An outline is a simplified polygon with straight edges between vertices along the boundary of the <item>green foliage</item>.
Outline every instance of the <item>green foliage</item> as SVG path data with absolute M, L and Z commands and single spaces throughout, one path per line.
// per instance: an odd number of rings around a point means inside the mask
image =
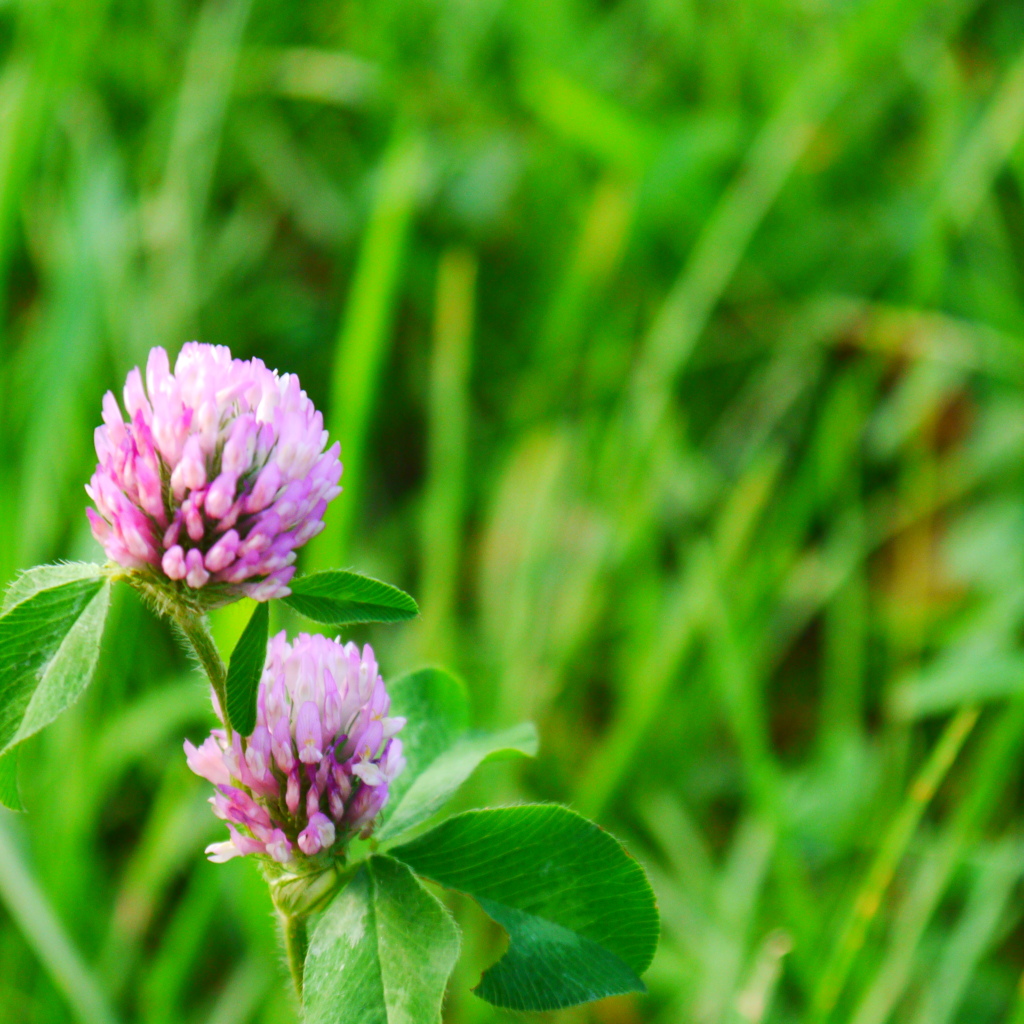
M 24 602 L 41 591 L 53 589 L 69 583 L 100 580 L 103 575 L 102 567 L 89 563 L 59 563 L 61 564 L 36 566 L 19 574 L 5 592 L 0 614 L 5 614 L 15 606 Z
M 405 1020 L 440 1023 L 440 1005 L 459 950 L 458 930 L 440 903 L 408 871 L 472 896 L 510 935 L 507 953 L 484 973 L 475 993 L 494 1005 L 520 1011 L 561 1009 L 613 995 L 645 991 L 640 975 L 650 964 L 658 938 L 658 918 L 653 894 L 642 870 L 610 835 L 568 809 L 553 805 L 527 805 L 460 813 L 414 841 L 392 849 L 392 857 L 371 856 L 316 919 L 306 955 L 303 993 L 304 1021 L 333 1024 L 343 1006 L 346 1022 L 374 1024 Z M 431 773 L 429 768 L 407 793 L 407 801 Z
M 407 717 L 407 723 L 402 733 L 409 767 L 403 775 L 407 781 L 399 785 L 408 785 L 409 778 L 418 775 L 422 769 L 453 743 L 470 727 L 469 698 L 463 683 L 448 671 L 437 667 L 428 667 L 403 674 L 392 681 L 388 688 L 391 699 L 391 714 Z
M 243 736 L 249 736 L 253 731 L 256 721 L 256 697 L 266 658 L 269 627 L 269 602 L 259 602 L 231 654 L 226 681 L 227 701 L 226 713 L 232 727 Z
M 378 841 L 391 840 L 419 824 L 440 809 L 482 762 L 521 755 L 535 756 L 537 746 L 536 731 L 532 725 L 524 724 L 496 734 L 469 733 L 469 703 L 463 684 L 442 669 L 428 668 L 403 675 L 391 684 L 392 714 L 405 717 L 407 721 L 401 735 L 407 768 L 392 786 L 390 799 L 382 815 L 383 822 L 376 834 Z
M 478 733 L 462 736 L 415 775 L 410 773 L 400 800 L 396 802 L 385 823 L 376 834 L 379 842 L 395 839 L 430 817 L 443 806 L 480 764 L 522 756 L 532 757 L 536 755 L 538 743 L 536 729 L 532 724 L 526 723 L 494 734 Z
M 292 593 L 283 601 L 301 614 L 319 623 L 336 626 L 373 622 L 402 622 L 419 614 L 416 602 L 407 594 L 393 586 L 350 571 L 332 569 L 294 578 L 290 584 Z
M 641 869 L 611 836 L 568 809 L 547 804 L 470 811 L 453 817 L 411 843 L 392 849 L 392 855 L 429 879 L 474 897 L 509 934 L 509 948 L 504 957 L 484 974 L 476 993 L 487 1001 L 514 1010 L 554 1010 L 607 996 L 645 990 L 639 976 L 651 964 L 659 932 L 654 895 Z
M 471 804 L 560 800 L 608 826 L 644 864 L 659 898 L 664 931 L 642 995 L 560 1013 L 565 1021 L 813 1023 L 813 996 L 828 962 L 850 962 L 827 1024 L 1021 1023 L 1020 785 L 1024 768 L 1024 706 L 1018 698 L 1024 624 L 1024 267 L 1023 30 L 1018 0 L 494 2 L 210 0 L 175 5 L 78 0 L 69 18 L 53 5 L 7 0 L 0 16 L 0 583 L 38 561 L 102 559 L 81 516 L 101 398 L 155 345 L 205 339 L 298 375 L 342 447 L 344 487 L 299 571 L 350 564 L 417 594 L 424 618 L 394 628 L 346 627 L 344 638 L 373 642 L 388 683 L 409 667 L 441 661 L 468 681 L 476 724 L 498 731 L 529 717 L 543 735 L 542 757 L 476 775 L 464 788 Z M 122 1020 L 295 1024 L 261 878 L 237 861 L 212 870 L 199 851 L 222 834 L 180 752 L 211 726 L 207 694 L 170 634 L 125 588 L 115 588 L 99 669 L 81 701 L 19 749 L 24 815 L 4 818 L 23 870 L 0 865 L 0 1015 L 16 1024 L 100 1019 L 67 968 L 69 950 Z M 492 922 L 455 900 L 466 942 L 444 1011 L 447 1024 L 506 1024 L 515 1018 L 466 994 L 503 942 Z M 951 721 L 974 704 L 983 712 L 924 814 L 905 829 L 917 782 Z M 877 901 L 863 932 L 846 928 L 861 892 Z M 274 629 L 305 626 L 291 608 L 273 602 Z
M 44 567 L 24 575 L 8 599 L 0 619 L 0 756 L 53 721 L 59 714 L 76 701 L 90 681 L 97 662 L 103 625 L 108 610 L 111 583 L 97 567 L 80 567 L 69 573 L 70 567 Z M 8 761 L 4 771 L 8 783 L 0 788 L 0 795 L 11 798 L 13 762 Z M 4 801 L 17 807 L 16 798 Z
M 406 867 L 388 857 L 375 856 L 360 868 L 356 876 L 322 913 L 310 938 L 306 960 L 303 996 L 304 1024 L 396 1024 L 400 1021 L 440 1024 L 445 987 L 459 952 L 459 932 L 444 907 L 414 877 Z

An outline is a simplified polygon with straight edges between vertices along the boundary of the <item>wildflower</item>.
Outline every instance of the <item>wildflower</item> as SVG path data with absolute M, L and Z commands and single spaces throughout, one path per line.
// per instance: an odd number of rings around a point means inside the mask
M 323 419 L 292 374 L 279 375 L 258 359 L 234 360 L 226 347 L 189 342 L 183 348 L 171 373 L 166 352 L 157 346 L 150 351 L 144 382 L 138 367 L 129 372 L 124 390 L 125 419 L 112 392 L 103 397 L 103 424 L 94 433 L 99 464 L 86 490 L 97 508 L 86 509 L 94 534 L 112 560 L 129 569 L 154 571 L 159 576 L 204 593 L 208 604 L 246 595 L 262 601 L 288 595 L 296 550 L 322 530 L 325 507 L 340 491 L 339 444 L 327 448 Z
M 389 795 L 389 785 L 405 766 L 400 739 L 394 738 L 406 720 L 389 716 L 390 699 L 369 644 L 363 649 L 318 635 L 301 634 L 290 645 L 283 631 L 268 642 L 268 655 L 257 696 L 257 725 L 247 740 L 218 729 L 199 746 L 184 742 L 189 768 L 215 785 L 214 812 L 227 823 L 231 839 L 207 847 L 208 858 L 218 862 L 249 853 L 263 854 L 282 864 L 301 856 L 313 857 L 321 853 L 340 853 L 355 834 L 369 835 Z

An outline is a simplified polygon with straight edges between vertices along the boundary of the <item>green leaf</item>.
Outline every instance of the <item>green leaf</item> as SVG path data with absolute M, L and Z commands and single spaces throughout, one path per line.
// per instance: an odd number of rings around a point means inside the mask
M 383 582 L 345 570 L 328 570 L 294 578 L 289 584 L 292 593 L 283 599 L 292 608 L 316 622 L 329 625 L 375 622 L 397 622 L 410 619 L 418 614 L 418 607 L 413 598 L 399 589 Z
M 59 563 L 61 564 L 37 566 L 24 571 L 11 583 L 6 592 L 0 614 L 5 614 L 12 608 L 42 590 L 51 589 L 62 584 L 81 580 L 102 578 L 105 574 L 104 567 L 91 563 Z
M 34 570 L 15 583 L 16 592 L 0 619 L 0 755 L 44 727 L 76 700 L 91 678 L 98 657 L 102 629 L 109 604 L 111 581 L 101 576 L 87 575 L 57 583 L 58 576 Z M 48 570 L 70 567 L 44 567 Z
M 400 676 L 388 685 L 391 702 L 390 715 L 406 717 L 407 721 L 400 734 L 407 763 L 405 771 L 391 784 L 389 802 L 384 811 L 384 820 L 388 818 L 420 773 L 464 734 L 468 728 L 470 717 L 468 696 L 461 681 L 440 668 L 425 668 Z
M 321 915 L 311 936 L 305 963 L 303 994 L 305 1024 L 440 1024 L 443 994 L 459 953 L 459 931 L 445 909 L 431 893 L 427 892 L 407 867 L 387 857 L 375 856 L 364 864 L 350 884 L 336 896 Z
M 389 686 L 392 702 L 390 714 L 406 717 L 407 723 L 400 735 L 407 767 L 391 786 L 391 797 L 383 813 L 377 836 L 378 841 L 396 838 L 428 818 L 448 800 L 479 764 L 489 760 L 536 754 L 537 738 L 532 724 L 520 725 L 497 735 L 469 733 L 469 702 L 463 683 L 439 668 L 425 668 L 400 677 Z
M 0 804 L 14 811 L 23 811 L 24 807 L 21 801 L 18 783 L 18 757 L 20 748 L 17 747 L 0 756 Z
M 424 877 L 472 896 L 509 933 L 509 948 L 501 960 L 485 972 L 475 993 L 490 1003 L 516 1011 L 553 1010 L 622 993 L 645 990 L 639 975 L 649 966 L 655 950 L 659 927 L 654 895 L 641 868 L 612 836 L 567 808 L 551 805 L 531 805 L 469 812 L 455 816 L 411 842 L 389 852 Z
M 401 797 L 396 801 L 392 812 L 377 834 L 377 839 L 382 842 L 401 835 L 427 819 L 443 806 L 481 763 L 523 756 L 536 756 L 538 741 L 536 730 L 532 723 L 523 723 L 496 734 L 481 733 L 466 735 L 455 741 L 451 747 L 441 753 L 416 776 Z
M 226 682 L 226 711 L 231 727 L 244 736 L 252 735 L 256 722 L 256 701 L 258 685 L 262 675 L 266 659 L 269 627 L 269 602 L 259 602 L 231 655 Z

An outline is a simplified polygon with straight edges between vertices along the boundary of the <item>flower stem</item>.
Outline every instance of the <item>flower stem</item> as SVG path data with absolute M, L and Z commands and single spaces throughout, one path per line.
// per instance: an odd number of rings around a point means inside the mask
M 289 969 L 296 992 L 301 1002 L 303 989 L 303 978 L 304 962 L 308 944 L 305 915 L 289 915 L 279 911 L 279 916 L 285 948 L 286 957 Z
M 227 718 L 227 697 L 226 688 L 227 670 L 215 643 L 204 616 L 193 612 L 183 607 L 177 607 L 172 617 L 190 644 L 210 681 L 217 699 L 222 719 L 230 736 L 231 728 Z

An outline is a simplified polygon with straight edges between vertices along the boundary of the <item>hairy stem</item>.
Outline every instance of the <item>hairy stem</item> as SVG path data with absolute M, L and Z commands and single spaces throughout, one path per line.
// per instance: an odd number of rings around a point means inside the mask
M 205 617 L 179 606 L 174 612 L 173 618 L 190 644 L 209 679 L 216 695 L 222 720 L 230 736 L 231 728 L 227 718 L 227 699 L 226 688 L 227 670 L 208 627 Z
M 288 966 L 296 992 L 300 1000 L 302 1000 L 304 963 L 308 942 L 305 916 L 287 914 L 279 911 L 279 916 Z

